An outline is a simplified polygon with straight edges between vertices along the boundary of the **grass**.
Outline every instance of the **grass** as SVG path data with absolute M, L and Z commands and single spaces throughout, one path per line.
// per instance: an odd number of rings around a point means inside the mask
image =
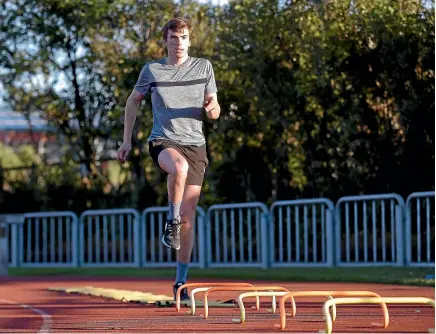
M 426 275 L 435 273 L 434 268 L 414 268 L 392 267 L 352 267 L 350 268 L 277 268 L 269 269 L 247 268 L 214 268 L 204 269 L 190 268 L 189 273 L 189 279 L 215 278 L 219 279 L 254 280 L 274 281 L 297 282 L 345 282 L 368 283 L 377 283 L 422 286 L 435 286 L 435 279 L 425 279 Z M 175 278 L 175 269 L 171 268 L 59 268 L 9 268 L 9 276 L 78 276 L 133 277 L 156 278 Z

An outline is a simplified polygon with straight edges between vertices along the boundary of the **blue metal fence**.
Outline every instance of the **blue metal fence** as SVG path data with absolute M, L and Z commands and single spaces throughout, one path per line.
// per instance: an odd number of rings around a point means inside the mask
M 378 195 L 352 196 L 343 197 L 339 199 L 336 205 L 335 215 L 336 233 L 336 265 L 344 266 L 403 265 L 403 258 L 399 253 L 403 251 L 403 243 L 402 234 L 403 226 L 402 215 L 398 216 L 397 206 L 403 210 L 404 206 L 404 201 L 401 196 L 394 194 L 382 194 Z
M 80 247 L 76 247 L 80 250 L 80 265 L 88 267 L 136 267 L 140 266 L 140 217 L 137 211 L 133 209 L 115 209 L 111 210 L 89 210 L 82 213 L 80 217 Z
M 251 202 L 249 203 L 212 205 L 207 211 L 207 225 L 206 225 L 208 245 L 207 250 L 207 267 L 268 267 L 268 252 L 267 243 L 268 239 L 267 224 L 268 209 L 265 204 L 257 202 Z
M 78 220 L 76 214 L 69 212 L 37 212 L 24 214 L 24 223 L 18 225 L 19 249 L 12 252 L 19 256 L 19 267 L 74 267 L 78 265 L 78 258 L 77 254 L 78 244 L 77 236 L 78 228 Z
M 176 254 L 162 244 L 161 239 L 164 231 L 166 216 L 168 213 L 168 207 L 152 207 L 144 210 L 142 214 L 141 223 L 141 267 L 170 267 L 175 265 L 176 261 Z M 190 266 L 205 268 L 205 253 L 201 251 L 205 246 L 204 226 L 205 212 L 201 207 L 197 207 L 196 217 L 194 246 L 192 252 L 191 261 Z
M 434 266 L 435 262 L 435 192 L 423 192 L 419 193 L 413 193 L 408 196 L 406 203 L 406 240 L 407 250 L 406 260 L 408 265 L 413 266 Z
M 269 249 L 270 263 L 272 267 L 306 266 L 332 266 L 334 258 L 331 251 L 333 248 L 333 226 L 332 217 L 334 210 L 334 205 L 331 200 L 324 198 L 308 199 L 284 201 L 279 201 L 272 204 L 270 208 L 269 224 L 270 245 Z
M 386 194 L 342 197 L 334 205 L 332 201 L 325 198 L 273 202 L 270 208 L 260 202 L 212 205 L 205 211 L 201 206 L 197 209 L 195 233 L 196 237 L 192 257 L 192 267 L 255 267 L 259 268 L 305 266 L 378 266 L 383 265 L 406 266 L 435 266 L 435 192 L 420 192 L 409 195 L 406 202 L 398 194 Z M 8 224 L 9 267 L 161 267 L 174 266 L 176 259 L 176 253 L 163 246 L 160 241 L 165 223 L 167 207 L 146 208 L 141 214 L 133 209 L 95 210 L 84 211 L 78 218 L 73 212 L 42 212 L 25 214 L 21 222 Z

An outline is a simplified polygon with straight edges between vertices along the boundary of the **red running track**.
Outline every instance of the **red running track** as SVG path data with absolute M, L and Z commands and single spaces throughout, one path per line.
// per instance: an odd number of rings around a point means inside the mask
M 205 320 L 202 316 L 203 308 L 198 306 L 195 316 L 186 313 L 187 308 L 182 308 L 182 312 L 176 312 L 174 308 L 158 308 L 154 306 L 127 302 L 122 302 L 103 298 L 47 291 L 51 287 L 74 287 L 91 286 L 104 288 L 133 290 L 161 294 L 171 295 L 173 282 L 169 280 L 157 280 L 133 278 L 35 277 L 9 277 L 0 279 L 0 333 L 44 332 L 48 333 L 105 332 L 140 332 L 144 333 L 155 332 L 219 332 L 223 333 L 234 332 L 298 332 L 317 333 L 325 328 L 321 307 L 326 298 L 296 298 L 297 314 L 295 318 L 287 317 L 287 326 L 284 331 L 273 326 L 279 323 L 279 313 L 272 314 L 267 311 L 271 306 L 268 298 L 261 298 L 261 310 L 254 310 L 247 306 L 247 322 L 243 324 L 232 324 L 232 318 L 239 317 L 239 308 L 211 308 L 209 318 Z M 379 305 L 338 305 L 337 310 L 338 317 L 333 326 L 333 332 L 374 333 L 378 332 L 425 333 L 435 326 L 435 311 L 431 306 L 421 305 L 402 305 L 388 304 L 390 316 L 390 325 L 385 329 L 375 327 L 372 323 L 381 323 L 382 319 L 381 311 Z M 412 287 L 376 284 L 319 283 L 295 283 L 248 281 L 256 285 L 277 285 L 287 287 L 290 291 L 309 290 L 371 290 L 384 297 L 417 296 L 435 299 L 435 289 L 430 287 Z M 240 292 L 221 292 L 212 296 L 211 301 L 220 300 L 235 299 Z M 199 292 L 198 296 L 201 300 L 204 296 Z M 217 280 L 204 280 L 201 282 L 209 282 Z

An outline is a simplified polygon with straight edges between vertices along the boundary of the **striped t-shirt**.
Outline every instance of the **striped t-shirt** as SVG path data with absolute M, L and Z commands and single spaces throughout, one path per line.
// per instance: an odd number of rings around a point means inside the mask
M 153 118 L 153 127 L 149 140 L 169 139 L 181 145 L 201 146 L 205 144 L 205 139 L 202 128 L 205 112 L 203 105 L 206 94 L 218 92 L 211 63 L 207 59 L 190 57 L 180 66 L 166 65 L 165 58 L 155 61 L 146 63 L 142 70 L 135 86 L 135 90 L 145 95 L 149 90 L 151 91 Z

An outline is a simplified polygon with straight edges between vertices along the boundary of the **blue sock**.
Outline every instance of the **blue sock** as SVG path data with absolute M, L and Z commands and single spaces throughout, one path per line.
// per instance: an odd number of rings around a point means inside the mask
M 181 282 L 185 283 L 187 279 L 188 269 L 188 264 L 186 263 L 177 262 L 176 282 L 176 283 Z

